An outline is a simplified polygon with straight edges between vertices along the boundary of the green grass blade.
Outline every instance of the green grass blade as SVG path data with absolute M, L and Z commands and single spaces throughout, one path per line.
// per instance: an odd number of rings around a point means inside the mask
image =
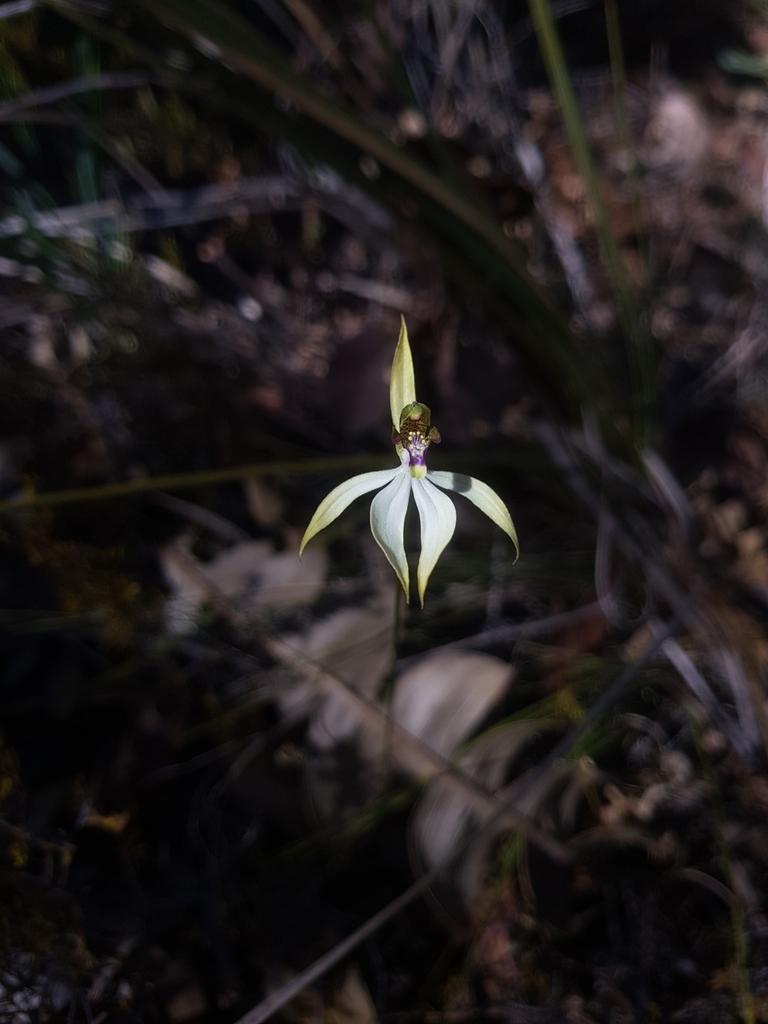
M 157 491 L 201 487 L 241 479 L 288 475 L 302 475 L 339 469 L 350 470 L 375 467 L 392 468 L 392 454 L 385 456 L 348 456 L 324 457 L 300 460 L 272 461 L 217 469 L 141 478 L 86 487 L 38 493 L 33 491 L 0 502 L 0 513 L 26 508 L 98 501 Z
M 633 431 L 636 446 L 640 447 L 650 442 L 651 416 L 655 402 L 655 369 L 650 338 L 647 331 L 641 324 L 635 301 L 627 279 L 619 247 L 600 189 L 599 179 L 574 92 L 549 0 L 529 0 L 531 15 L 555 96 L 560 109 L 579 173 L 582 177 L 593 213 L 602 256 L 614 293 L 619 320 L 624 334 L 631 374 Z
M 645 289 L 649 292 L 652 279 L 650 240 L 644 225 L 640 197 L 640 185 L 639 166 L 636 146 L 626 102 L 626 73 L 617 0 L 604 0 L 604 5 L 611 72 L 614 94 L 614 104 L 620 144 L 630 163 L 627 176 L 630 194 L 634 230 L 637 238 Z
M 507 237 L 487 211 L 448 184 L 407 147 L 398 147 L 360 121 L 354 114 L 327 99 L 293 73 L 287 58 L 233 11 L 215 0 L 124 0 L 135 13 L 130 32 L 140 34 L 144 17 L 159 19 L 172 33 L 180 33 L 212 59 L 209 74 L 198 64 L 193 73 L 179 77 L 177 89 L 269 135 L 294 143 L 303 154 L 331 165 L 344 177 L 399 213 L 404 202 L 419 212 L 414 227 L 432 240 L 449 272 L 480 299 L 494 304 L 510 328 L 510 342 L 549 401 L 554 401 L 564 419 L 578 420 L 584 407 L 592 408 L 605 425 L 607 433 L 626 456 L 627 433 L 621 428 L 625 399 L 616 392 L 594 349 L 573 335 L 547 295 L 529 276 L 521 249 Z M 126 33 L 74 9 L 66 0 L 43 0 L 45 5 L 129 54 L 132 61 L 142 60 L 154 67 L 164 66 L 163 58 Z M 375 183 L 364 177 L 358 165 L 362 154 L 372 154 L 381 164 L 381 176 Z M 261 88 L 289 99 L 292 110 L 286 113 L 264 97 Z

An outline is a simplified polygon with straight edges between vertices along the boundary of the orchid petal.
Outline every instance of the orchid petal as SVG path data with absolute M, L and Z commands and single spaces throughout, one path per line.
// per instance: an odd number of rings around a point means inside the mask
M 419 512 L 421 529 L 421 551 L 417 573 L 418 588 L 420 600 L 423 608 L 425 591 L 431 574 L 440 556 L 453 535 L 456 523 L 456 512 L 453 502 L 429 482 L 428 477 L 423 479 L 412 479 L 413 494 Z
M 506 533 L 514 543 L 516 551 L 516 560 L 519 555 L 519 546 L 516 531 L 509 512 L 505 504 L 496 492 L 485 483 L 467 475 L 445 471 L 427 472 L 427 479 L 441 487 L 461 494 L 473 503 Z
M 351 478 L 333 489 L 320 504 L 312 517 L 301 541 L 299 552 L 300 557 L 307 543 L 319 532 L 330 524 L 357 498 L 390 483 L 402 470 L 401 466 L 390 470 L 368 472 Z
M 403 468 L 396 471 L 397 475 L 371 502 L 370 521 L 372 534 L 395 571 L 408 599 L 409 593 L 409 571 L 404 544 L 404 534 L 405 520 L 411 489 L 412 480 L 407 469 Z
M 398 343 L 395 352 L 391 369 L 390 386 L 390 402 L 392 421 L 395 428 L 399 428 L 401 415 L 404 408 L 416 401 L 414 368 L 405 320 L 401 315 L 401 326 Z

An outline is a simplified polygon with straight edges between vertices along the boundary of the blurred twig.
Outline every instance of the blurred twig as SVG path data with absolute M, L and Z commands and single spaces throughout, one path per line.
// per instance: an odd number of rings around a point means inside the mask
M 31 489 L 0 501 L 0 514 L 26 508 L 105 500 L 141 493 L 197 487 L 253 477 L 308 475 L 315 473 L 343 470 L 391 468 L 394 455 L 358 454 L 360 455 L 334 456 L 254 463 L 218 469 L 154 476 L 141 477 L 131 480 L 84 487 L 38 493 Z M 473 465 L 496 462 L 492 455 L 488 459 L 477 453 L 470 456 L 457 454 L 453 462 L 459 466 L 469 462 Z
M 721 705 L 689 655 L 680 646 L 675 639 L 670 638 L 662 645 L 662 650 L 670 663 L 677 671 L 686 683 L 716 727 L 720 729 L 738 753 L 744 758 L 752 753 L 752 745 L 749 739 L 742 734 L 736 724 L 727 717 Z
M 563 472 L 574 493 L 593 514 L 598 522 L 604 516 L 617 545 L 627 558 L 641 568 L 651 592 L 674 610 L 675 616 L 699 641 L 718 665 L 734 696 L 742 734 L 734 749 L 746 757 L 753 757 L 761 739 L 768 750 L 768 733 L 760 690 L 753 673 L 747 674 L 739 654 L 734 651 L 730 640 L 719 623 L 717 614 L 707 603 L 697 600 L 696 576 L 690 573 L 684 584 L 679 583 L 665 554 L 663 545 L 653 533 L 648 522 L 634 514 L 632 527 L 612 512 L 603 498 L 595 492 L 574 458 L 563 435 L 550 424 L 538 423 L 538 436 L 551 455 L 553 461 Z M 672 651 L 671 662 L 701 699 L 703 692 L 691 672 L 692 665 L 683 665 L 682 659 Z M 670 484 L 680 488 L 670 473 Z M 646 452 L 643 457 L 648 466 L 650 453 Z M 704 707 L 708 700 L 703 696 Z
M 13 0 L 10 2 L 0 5 L 0 20 L 1 20 L 27 13 L 33 10 L 37 7 L 37 0 Z
M 250 539 L 250 535 L 231 521 L 207 508 L 172 495 L 157 493 L 154 498 L 157 504 L 176 514 L 196 523 L 210 530 L 231 543 L 236 543 Z
M 30 91 L 18 97 L 0 103 L 0 121 L 14 120 L 19 113 L 28 109 L 52 104 L 70 97 L 87 93 L 112 89 L 125 89 L 142 87 L 152 82 L 167 84 L 172 76 L 150 72 L 145 69 L 137 69 L 131 71 L 89 74 L 52 86 Z
M 284 0 L 285 5 L 314 45 L 324 60 L 336 71 L 342 70 L 344 63 L 334 40 L 325 29 L 320 19 L 310 6 L 302 0 Z
M 94 501 L 156 491 L 202 486 L 234 480 L 275 475 L 302 475 L 322 471 L 363 467 L 378 468 L 392 465 L 392 457 L 357 455 L 332 457 L 293 461 L 279 461 L 244 465 L 222 469 L 139 478 L 133 480 L 59 491 L 23 494 L 0 501 L 0 513 L 26 508 Z
M 321 207 L 331 204 L 334 214 L 343 200 L 358 213 L 364 212 L 369 221 L 379 232 L 390 230 L 393 224 L 386 211 L 352 189 L 343 191 L 327 176 L 317 176 L 313 184 L 293 180 L 282 174 L 248 178 L 226 185 L 210 185 L 190 190 L 166 190 L 132 158 L 127 165 L 128 154 L 96 126 L 70 115 L 67 120 L 90 134 L 139 181 L 148 194 L 133 199 L 127 209 L 117 200 L 107 200 L 36 212 L 31 219 L 31 227 L 50 237 L 81 237 L 84 231 L 108 220 L 113 230 L 122 233 L 164 229 L 225 218 L 244 212 L 297 209 L 310 193 Z M 13 237 L 24 233 L 28 226 L 22 217 L 14 214 L 0 221 L 0 237 Z M 340 282 L 338 286 L 359 294 L 366 284 L 350 277 L 349 282 Z
M 504 624 L 449 643 L 431 648 L 431 652 L 455 649 L 480 649 L 528 637 L 544 635 L 573 626 L 600 613 L 601 603 L 597 601 L 568 611 L 516 624 Z M 399 660 L 399 666 L 404 667 L 418 659 L 421 655 L 413 655 Z

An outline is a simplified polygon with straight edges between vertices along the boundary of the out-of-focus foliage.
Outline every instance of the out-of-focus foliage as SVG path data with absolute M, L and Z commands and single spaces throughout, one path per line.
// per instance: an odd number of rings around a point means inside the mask
M 13 1020 L 234 1021 L 301 973 L 424 875 L 432 884 L 281 1011 L 286 1019 L 360 1023 L 391 1015 L 536 1021 L 759 1020 L 766 1016 L 766 605 L 768 566 L 765 326 L 766 25 L 754 7 L 618 4 L 379 3 L 375 7 L 217 0 L 49 0 L 25 12 L 0 5 L 0 332 L 0 712 L 1 1014 Z M 417 376 L 443 438 L 429 465 L 479 475 L 514 509 L 524 554 L 463 502 L 454 538 L 433 573 L 427 610 L 405 609 L 356 504 L 297 559 L 310 512 L 343 476 L 379 467 L 391 447 L 386 381 L 401 314 L 407 317 Z M 407 551 L 419 545 L 406 520 Z

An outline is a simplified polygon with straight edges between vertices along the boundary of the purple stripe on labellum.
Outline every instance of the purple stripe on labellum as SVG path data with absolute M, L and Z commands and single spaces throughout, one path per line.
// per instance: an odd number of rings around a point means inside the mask
M 409 461 L 411 466 L 421 466 L 425 465 L 425 455 L 429 442 L 421 435 L 411 433 L 406 441 L 405 447 L 409 455 Z

